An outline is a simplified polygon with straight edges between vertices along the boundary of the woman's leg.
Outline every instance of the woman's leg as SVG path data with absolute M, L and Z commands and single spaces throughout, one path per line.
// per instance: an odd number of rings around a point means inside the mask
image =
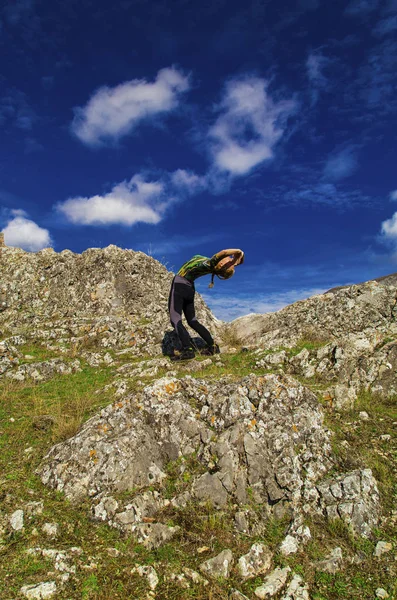
M 208 346 L 214 346 L 214 341 L 209 331 L 197 320 L 195 315 L 194 298 L 194 292 L 192 296 L 187 300 L 186 300 L 184 305 L 183 310 L 189 326 L 197 332 L 204 340 Z
M 186 297 L 188 296 L 190 291 L 188 286 L 181 283 L 176 283 L 174 279 L 171 287 L 168 304 L 171 323 L 175 330 L 182 344 L 182 350 L 191 347 L 191 343 L 189 334 L 182 322 L 182 313 Z

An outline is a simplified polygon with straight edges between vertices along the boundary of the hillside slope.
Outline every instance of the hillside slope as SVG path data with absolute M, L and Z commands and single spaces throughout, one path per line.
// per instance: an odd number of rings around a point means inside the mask
M 198 297 L 199 317 L 225 340 L 222 354 L 173 364 L 163 352 L 176 341 L 169 332 L 166 304 L 171 275 L 161 264 L 145 255 L 113 247 L 90 250 L 81 255 L 47 250 L 32 255 L 17 249 L 5 249 L 0 256 L 1 298 L 0 331 L 0 599 L 51 598 L 62 600 L 116 600 L 157 598 L 161 600 L 253 600 L 260 597 L 288 600 L 363 600 L 397 595 L 395 549 L 397 531 L 395 361 L 395 287 L 371 283 L 302 301 L 274 315 L 247 316 L 227 326 L 218 322 Z

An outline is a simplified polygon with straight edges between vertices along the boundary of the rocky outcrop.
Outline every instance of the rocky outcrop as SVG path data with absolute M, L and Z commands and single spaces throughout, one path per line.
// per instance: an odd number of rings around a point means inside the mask
M 339 289 L 298 302 L 272 314 L 245 316 L 227 325 L 229 337 L 237 339 L 243 344 L 260 349 L 269 354 L 258 356 L 257 368 L 271 369 L 278 368 L 288 373 L 329 383 L 328 394 L 337 408 L 348 407 L 362 389 L 393 395 L 397 394 L 397 303 L 397 288 L 386 278 L 378 282 L 374 281 Z M 287 350 L 305 341 L 307 346 L 297 355 L 292 355 Z
M 309 503 L 316 482 L 322 478 L 333 464 L 328 431 L 324 428 L 322 411 L 314 394 L 291 377 L 271 375 L 257 377 L 252 375 L 232 384 L 228 380 L 212 383 L 187 377 L 181 379 L 163 378 L 136 394 L 123 397 L 86 423 L 76 436 L 54 447 L 46 457 L 39 473 L 44 483 L 64 492 L 71 500 L 78 501 L 88 496 L 93 498 L 93 515 L 122 530 L 137 531 L 145 519 L 154 517 L 166 505 L 182 506 L 188 501 L 205 502 L 211 501 L 215 506 L 224 507 L 232 502 L 261 505 L 262 517 L 266 518 L 271 514 L 290 514 L 292 522 L 301 505 Z M 168 478 L 166 465 L 194 454 L 197 459 L 197 467 L 182 495 L 167 500 L 164 494 Z M 123 490 L 135 490 L 132 500 L 125 505 L 111 496 Z M 147 491 L 148 486 L 155 487 L 155 491 Z M 254 532 L 255 526 L 247 524 Z
M 157 354 L 160 350 L 165 333 L 170 330 L 167 305 L 172 275 L 161 263 L 143 253 L 111 246 L 104 249 L 91 248 L 79 255 L 68 250 L 58 253 L 49 248 L 36 253 L 29 253 L 17 248 L 2 248 L 0 266 L 0 333 L 23 331 L 31 339 L 60 347 L 71 344 L 82 349 L 98 346 L 106 348 L 128 347 L 137 353 Z M 195 304 L 200 320 L 213 331 L 220 326 L 199 295 Z
M 304 348 L 297 354 L 290 354 L 285 350 L 277 352 L 259 352 L 255 367 L 259 370 L 269 370 L 280 369 L 284 372 L 311 380 L 315 380 L 328 385 L 324 393 L 337 409 L 351 407 L 360 390 L 368 390 L 392 396 L 397 394 L 397 340 L 387 341 L 375 329 L 364 334 L 348 334 L 337 342 L 332 342 L 324 345 L 319 348 Z
M 397 291 L 395 285 L 383 285 L 374 280 L 364 284 L 351 286 L 332 293 L 317 295 L 290 305 L 277 312 L 260 315 L 250 315 L 234 320 L 228 327 L 230 335 L 234 336 L 243 344 L 251 344 L 266 348 L 293 347 L 300 339 L 309 339 L 329 341 L 343 339 L 348 334 L 364 333 L 364 338 L 375 329 L 380 336 L 397 335 Z

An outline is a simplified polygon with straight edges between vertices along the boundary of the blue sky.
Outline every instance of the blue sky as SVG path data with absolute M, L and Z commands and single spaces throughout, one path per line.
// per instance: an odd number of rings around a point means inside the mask
M 51 244 L 57 252 L 67 248 L 77 252 L 110 244 L 147 252 L 174 270 L 194 254 L 211 255 L 226 247 L 240 247 L 246 252 L 246 263 L 237 269 L 235 277 L 208 290 L 206 277 L 196 283 L 217 316 L 228 319 L 251 312 L 267 312 L 335 286 L 366 280 L 397 270 L 397 180 L 396 157 L 397 117 L 397 0 L 356 0 L 327 3 L 316 0 L 271 1 L 181 0 L 149 2 L 145 0 L 69 0 L 63 3 L 46 0 L 13 0 L 0 6 L 0 224 L 8 243 L 34 252 Z

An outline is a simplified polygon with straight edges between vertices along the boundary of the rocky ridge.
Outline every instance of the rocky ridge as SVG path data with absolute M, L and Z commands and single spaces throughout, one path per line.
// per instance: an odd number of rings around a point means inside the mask
M 338 407 L 351 406 L 361 389 L 393 395 L 397 393 L 397 286 L 390 284 L 391 278 L 384 278 L 379 281 L 374 281 L 335 290 L 297 302 L 275 313 L 241 317 L 226 326 L 229 336 L 258 351 L 257 368 L 280 368 L 285 372 L 303 377 L 308 380 L 315 378 L 328 384 L 326 394 Z M 291 357 L 287 349 L 297 346 L 303 340 L 310 343 L 298 354 Z
M 157 354 L 162 343 L 171 344 L 174 338 L 170 335 L 164 340 L 165 333 L 170 330 L 167 308 L 168 297 L 172 274 L 159 262 L 143 253 L 111 246 L 104 249 L 90 248 L 80 255 L 67 250 L 57 254 L 51 247 L 36 253 L 29 253 L 17 248 L 0 248 L 0 331 L 4 337 L 17 331 L 36 341 L 42 341 L 59 349 L 72 345 L 82 349 L 86 347 L 119 348 L 131 348 L 135 354 Z M 203 323 L 213 330 L 220 325 L 198 294 L 197 310 Z

